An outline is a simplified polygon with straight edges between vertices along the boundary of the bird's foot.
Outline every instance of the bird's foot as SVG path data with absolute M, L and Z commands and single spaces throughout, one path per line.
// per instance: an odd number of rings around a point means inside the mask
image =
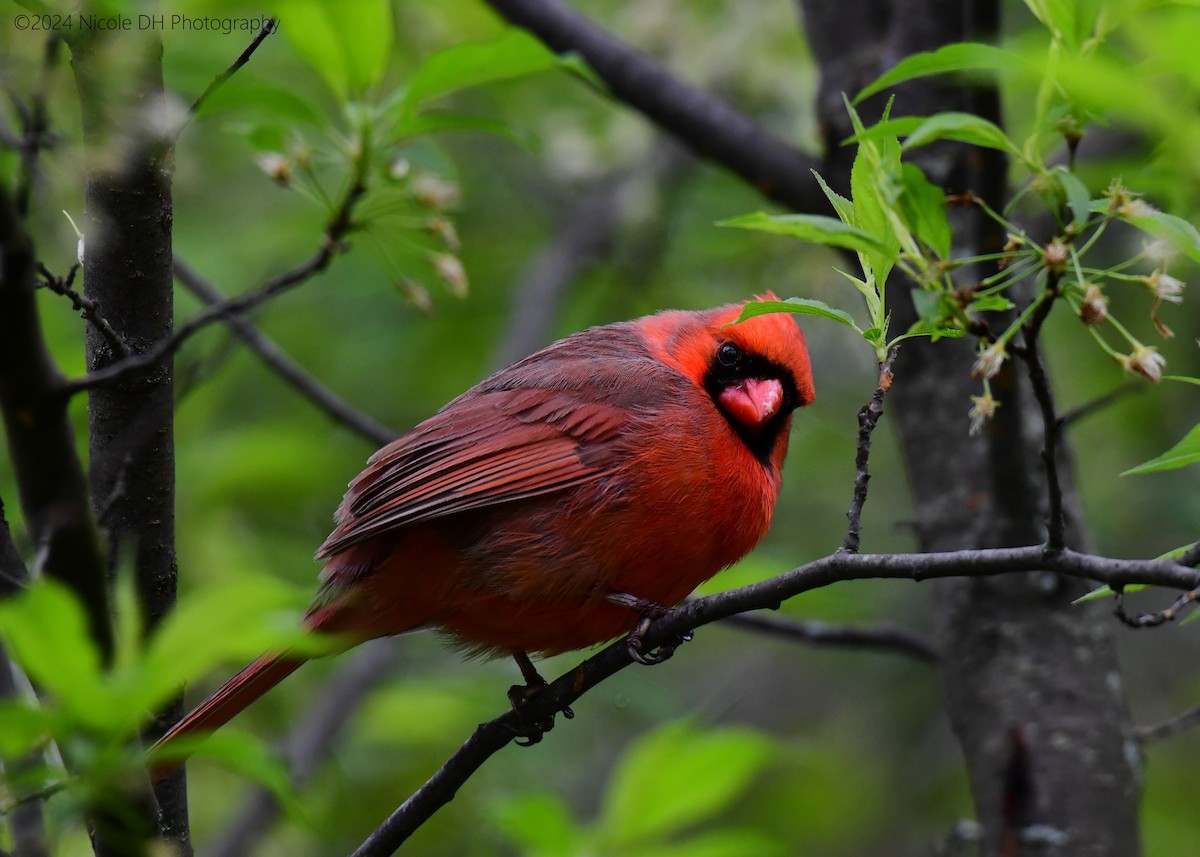
M 670 642 L 665 643 L 650 651 L 644 651 L 644 638 L 652 622 L 668 614 L 670 610 L 658 603 L 623 593 L 616 593 L 605 596 L 608 602 L 634 610 L 640 617 L 639 622 L 626 638 L 625 643 L 630 657 L 639 664 L 648 666 L 658 664 L 670 658 L 681 644 L 692 639 L 691 631 Z
M 527 716 L 525 709 L 528 701 L 550 686 L 537 672 L 526 653 L 518 650 L 512 653 L 521 671 L 526 683 L 522 685 L 514 685 L 509 688 L 507 694 L 511 707 L 524 724 L 517 730 L 518 738 L 516 742 L 519 746 L 531 746 L 540 742 L 546 732 L 552 731 L 554 724 L 554 715 L 534 720 Z M 565 719 L 573 719 L 575 712 L 568 706 L 564 706 L 561 710 Z

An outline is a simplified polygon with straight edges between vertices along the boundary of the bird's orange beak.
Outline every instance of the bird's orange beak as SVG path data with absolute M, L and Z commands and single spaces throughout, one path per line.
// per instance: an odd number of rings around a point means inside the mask
M 726 413 L 747 429 L 755 430 L 762 426 L 778 413 L 783 401 L 783 390 L 781 382 L 776 379 L 765 379 L 749 378 L 725 388 L 718 395 L 719 404 Z

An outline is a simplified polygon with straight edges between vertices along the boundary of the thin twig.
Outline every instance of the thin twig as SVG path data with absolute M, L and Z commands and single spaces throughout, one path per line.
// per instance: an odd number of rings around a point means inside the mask
M 859 427 L 856 460 L 856 473 L 852 503 L 847 513 L 848 529 L 842 550 L 856 554 L 860 548 L 861 514 L 867 498 L 869 478 L 869 457 L 872 434 L 883 413 L 883 401 L 893 382 L 892 367 L 899 351 L 899 344 L 891 348 L 885 360 L 881 363 L 878 385 L 870 401 L 859 410 L 858 417 Z
M 366 189 L 359 175 L 345 195 L 326 228 L 319 248 L 309 259 L 297 266 L 274 277 L 257 289 L 212 305 L 177 328 L 173 335 L 160 341 L 146 352 L 130 356 L 76 379 L 66 381 L 59 390 L 63 396 L 69 396 L 149 368 L 179 349 L 185 341 L 215 321 L 230 319 L 263 303 L 289 288 L 304 282 L 327 267 L 343 249 L 341 241 L 350 228 L 352 209 Z
M 1200 598 L 1200 587 L 1184 593 L 1177 597 L 1170 606 L 1159 612 L 1130 614 L 1126 611 L 1124 601 L 1125 593 L 1120 588 L 1116 592 L 1116 605 L 1114 609 L 1114 615 L 1128 627 L 1139 629 L 1157 627 L 1178 618 L 1184 608 L 1197 602 Z
M 620 102 L 639 111 L 696 153 L 738 174 L 761 193 L 798 211 L 824 211 L 828 204 L 810 173 L 822 165 L 779 140 L 748 117 L 714 96 L 691 86 L 655 61 L 591 21 L 560 0 L 486 0 L 493 9 L 512 24 L 527 29 L 558 54 L 578 53 Z
M 37 285 L 69 299 L 73 308 L 102 334 L 115 353 L 126 357 L 131 353 L 123 339 L 110 322 L 100 312 L 95 302 L 81 294 L 72 287 L 80 267 L 78 263 L 72 265 L 65 277 L 58 277 L 52 274 L 45 265 L 39 262 L 36 269 L 42 278 Z
M 188 112 L 189 120 L 196 115 L 203 104 L 213 93 L 246 64 L 257 49 L 267 37 L 275 32 L 278 26 L 277 19 L 273 18 L 267 18 L 261 29 L 251 42 L 235 60 L 223 71 L 215 77 L 190 106 Z
M 49 132 L 46 104 L 51 74 L 57 62 L 61 41 L 55 33 L 46 40 L 38 82 L 32 94 L 28 109 L 21 112 L 24 127 L 19 146 L 21 167 L 17 179 L 14 195 L 18 213 L 23 217 L 28 215 L 34 186 L 37 180 L 39 155 L 42 149 L 52 145 L 53 139 Z
M 759 632 L 817 646 L 870 650 L 905 655 L 929 662 L 938 662 L 939 655 L 933 643 L 925 637 L 899 626 L 883 625 L 872 627 L 852 627 L 814 621 L 802 621 L 765 612 L 738 613 L 723 620 L 722 624 Z
M 1065 428 L 1110 406 L 1132 394 L 1141 392 L 1148 388 L 1144 381 L 1130 380 L 1105 394 L 1093 399 L 1063 413 L 1058 420 L 1060 428 Z
M 281 378 L 302 395 L 337 421 L 379 446 L 383 446 L 396 438 L 398 433 L 351 406 L 301 367 L 280 347 L 243 316 L 230 316 L 226 320 L 231 330 Z M 210 307 L 219 305 L 227 300 L 215 286 L 176 256 L 174 264 L 175 275 L 183 285 Z
M 1018 352 L 1027 365 L 1028 372 L 1035 396 L 1040 408 L 1043 422 L 1043 445 L 1042 456 L 1046 473 L 1048 501 L 1047 536 L 1046 546 L 1050 550 L 1059 550 L 1065 546 L 1065 520 L 1062 491 L 1057 462 L 1057 456 L 1061 423 L 1056 414 L 1052 393 L 1039 346 L 1040 331 L 1053 305 L 1056 295 L 1056 278 L 1052 277 L 1052 281 L 1041 301 L 1023 330 L 1024 347 Z
M 1162 723 L 1138 728 L 1135 733 L 1138 740 L 1144 743 L 1172 737 L 1192 727 L 1200 724 L 1200 705 L 1197 705 Z
M 1015 572 L 1048 571 L 1100 581 L 1114 587 L 1135 582 L 1192 590 L 1200 584 L 1200 572 L 1166 560 L 1124 560 L 1079 553 L 1066 548 L 1054 552 L 1041 545 L 1024 547 L 917 554 L 857 554 L 841 551 L 766 581 L 691 601 L 652 623 L 643 639 L 645 652 L 674 640 L 703 625 L 746 611 L 777 608 L 780 603 L 799 594 L 842 581 L 858 579 L 905 579 L 918 581 L 949 577 L 998 575 Z M 594 686 L 631 664 L 629 648 L 623 639 L 611 645 L 552 682 L 522 705 L 521 715 L 511 710 L 479 727 L 445 764 L 356 849 L 351 857 L 380 857 L 392 854 L 406 839 L 448 801 L 485 761 L 517 737 L 528 734 L 528 724 L 546 720 L 573 703 Z

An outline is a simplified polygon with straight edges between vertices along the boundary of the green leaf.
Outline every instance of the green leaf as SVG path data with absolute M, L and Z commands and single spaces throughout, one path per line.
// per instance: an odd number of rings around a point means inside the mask
M 856 222 L 854 212 L 854 207 L 852 201 L 832 190 L 820 174 L 813 169 L 812 173 L 841 220 L 848 225 L 852 225 Z
M 1051 175 L 1062 185 L 1065 194 L 1067 205 L 1072 214 L 1071 226 L 1077 233 L 1083 229 L 1091 213 L 1091 196 L 1087 188 L 1075 174 L 1060 166 L 1051 171 Z
M 1171 376 L 1163 376 L 1163 380 L 1167 380 L 1192 384 L 1200 386 L 1200 378 L 1185 376 L 1169 375 Z
M 826 216 L 801 214 L 785 215 L 770 215 L 764 212 L 756 212 L 718 222 L 718 226 L 739 228 L 763 231 L 795 237 L 808 242 L 847 249 L 865 253 L 890 253 L 888 246 L 872 235 L 856 227 Z
M 230 660 L 244 661 L 270 650 L 299 650 L 316 654 L 327 651 L 333 639 L 307 633 L 301 620 L 301 613 L 306 600 L 300 589 L 270 578 L 260 577 L 240 578 L 234 583 L 196 591 L 183 598 L 152 638 L 141 663 L 128 673 L 120 676 L 130 714 L 154 709 L 177 693 L 180 686 L 204 676 L 215 667 Z
M 381 80 L 392 48 L 393 36 L 393 23 L 390 4 L 385 0 L 281 0 L 275 4 L 282 23 L 281 29 L 303 59 L 323 76 L 332 90 L 342 98 L 364 91 Z
M 299 817 L 304 813 L 293 786 L 286 766 L 276 753 L 262 741 L 248 734 L 228 729 L 205 735 L 186 735 L 172 741 L 164 747 L 147 753 L 146 758 L 152 768 L 155 764 L 192 758 L 205 758 L 254 781 L 270 791 L 290 816 Z
M 899 254 L 900 242 L 893 227 L 891 212 L 903 190 L 901 175 L 899 143 L 894 136 L 885 136 L 878 139 L 860 143 L 851 170 L 851 188 L 855 214 L 854 225 L 873 236 L 883 245 L 883 249 L 862 251 L 865 258 L 864 271 L 873 282 L 869 293 L 863 289 L 873 324 L 882 324 L 883 309 L 881 295 L 875 292 L 882 289 Z M 844 98 L 845 106 L 856 133 L 862 133 L 864 128 L 860 118 L 849 101 Z
M 772 742 L 761 734 L 743 729 L 702 730 L 690 721 L 676 721 L 641 738 L 625 753 L 609 783 L 599 828 L 612 844 L 614 853 L 630 853 L 639 842 L 673 833 L 727 808 L 772 760 Z
M 1115 590 L 1111 587 L 1107 585 L 1103 585 L 1074 600 L 1072 604 L 1079 604 L 1115 595 Z M 1129 593 L 1141 591 L 1151 588 L 1151 584 L 1127 584 L 1122 588 L 1125 593 Z
M 403 99 L 402 108 L 405 112 L 414 112 L 428 102 L 466 88 L 553 69 L 561 63 L 558 56 L 525 30 L 511 27 L 492 41 L 460 44 L 435 53 L 422 64 L 411 81 Z
M 918 166 L 905 162 L 902 166 L 902 177 L 904 191 L 900 199 L 900 207 L 906 221 L 917 236 L 942 259 L 949 257 L 952 235 L 946 211 L 945 194 L 943 189 L 929 182 Z
M 44 742 L 48 736 L 54 733 L 59 719 L 57 712 L 47 708 L 32 706 L 23 700 L 0 699 L 0 722 L 5 726 L 0 731 L 0 760 L 17 758 L 25 755 Z
M 1200 232 L 1191 222 L 1159 210 L 1145 215 L 1125 216 L 1117 214 L 1123 220 L 1154 236 L 1164 238 L 1194 261 L 1200 262 Z
M 943 112 L 929 117 L 906 138 L 903 147 L 905 151 L 943 139 L 950 139 L 989 148 L 1000 149 L 1020 158 L 1021 154 L 1019 149 L 997 125 L 983 118 L 970 113 L 954 112 Z
M 905 340 L 921 337 L 930 337 L 931 341 L 935 342 L 942 338 L 961 338 L 967 333 L 960 328 L 944 326 L 928 327 L 918 322 L 907 332 L 887 343 L 887 349 Z
M 842 142 L 842 145 L 875 141 L 885 138 L 907 136 L 919 127 L 928 118 L 923 116 L 906 116 L 893 119 L 882 120 L 874 125 L 854 134 Z
M 271 117 L 282 123 L 308 125 L 319 128 L 323 127 L 327 122 L 318 105 L 300 95 L 296 91 L 263 83 L 248 77 L 236 76 L 230 82 L 214 90 L 204 101 L 200 109 L 201 116 L 222 112 L 241 112 L 254 117 L 256 125 L 262 124 L 262 120 Z
M 736 324 L 751 318 L 766 314 L 780 312 L 815 315 L 833 320 L 858 330 L 857 326 L 850 315 L 844 311 L 833 308 L 818 300 L 812 299 L 790 298 L 783 301 L 751 301 L 744 305 L 741 315 L 732 324 Z
M 1072 52 L 1079 51 L 1087 39 L 1093 35 L 1101 10 L 1106 6 L 1117 6 L 1121 4 L 1094 2 L 1078 2 L 1078 0 L 1025 0 L 1027 6 L 1056 39 L 1060 41 Z
M 1166 452 L 1156 458 L 1128 470 L 1121 474 L 1122 476 L 1157 472 L 1180 468 L 1200 461 L 1200 423 L 1190 430 L 1183 439 Z
M 102 680 L 100 657 L 90 636 L 84 611 L 72 593 L 64 585 L 43 577 L 32 584 L 19 595 L 0 604 L 0 635 L 12 656 L 32 681 L 57 699 L 64 709 L 84 722 L 99 726 L 107 725 L 110 715 L 109 696 Z
M 982 296 L 977 298 L 969 305 L 968 310 L 976 312 L 997 311 L 1005 311 L 1013 309 L 1015 305 L 1011 300 L 1001 294 L 991 294 Z
M 1017 54 L 988 44 L 964 42 L 946 45 L 934 51 L 920 53 L 907 57 L 866 87 L 855 97 L 854 102 L 858 103 L 875 93 L 908 80 L 930 75 L 969 71 L 989 71 L 1004 70 L 1018 67 L 1022 61 Z
M 424 112 L 406 118 L 396 127 L 396 138 L 414 137 L 427 134 L 446 132 L 475 132 L 489 134 L 507 139 L 528 150 L 532 148 L 533 138 L 528 132 L 517 129 L 507 123 L 486 117 L 440 112 Z

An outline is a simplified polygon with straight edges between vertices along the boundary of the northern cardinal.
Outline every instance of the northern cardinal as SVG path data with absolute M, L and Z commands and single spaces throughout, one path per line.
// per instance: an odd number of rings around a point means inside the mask
M 552 654 L 583 648 L 630 632 L 631 653 L 638 657 L 639 631 L 703 582 L 750 551 L 768 528 L 778 494 L 793 410 L 814 400 L 809 359 L 801 330 L 788 314 L 767 314 L 730 326 L 743 309 L 740 303 L 700 312 L 672 311 L 583 331 L 499 371 L 372 456 L 366 469 L 353 480 L 336 514 L 336 527 L 318 551 L 322 584 L 305 618 L 308 628 L 345 635 L 351 644 L 431 626 L 474 653 L 514 655 L 529 687 L 542 683 L 526 653 Z M 221 726 L 304 663 L 302 656 L 264 655 L 234 676 L 167 732 L 156 748 L 184 734 Z M 156 780 L 171 771 L 160 766 Z

